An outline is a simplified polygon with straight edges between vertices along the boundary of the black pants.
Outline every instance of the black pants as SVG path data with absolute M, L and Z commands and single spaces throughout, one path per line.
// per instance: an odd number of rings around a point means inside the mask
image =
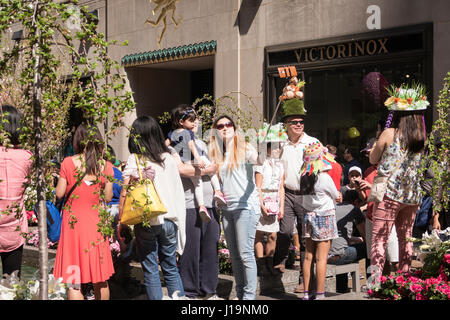
M 200 297 L 211 294 L 215 294 L 218 281 L 219 268 L 218 255 L 218 246 L 220 235 L 219 215 L 214 208 L 208 210 L 212 220 L 208 223 L 202 222 L 197 209 L 186 209 L 186 241 L 183 254 L 179 260 L 179 270 L 183 285 L 186 297 Z
M 14 271 L 18 270 L 19 271 L 18 276 L 20 279 L 21 271 L 22 259 L 23 249 L 23 245 L 18 248 L 12 251 L 6 252 L 2 252 L 0 253 L 2 265 L 2 273 L 5 274 L 5 273 L 11 275 Z

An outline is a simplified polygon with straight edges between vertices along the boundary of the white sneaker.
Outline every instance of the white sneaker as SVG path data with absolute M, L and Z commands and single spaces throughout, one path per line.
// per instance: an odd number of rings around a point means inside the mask
M 212 295 L 207 295 L 205 298 L 205 300 L 224 300 L 216 295 L 218 294 L 214 294 Z

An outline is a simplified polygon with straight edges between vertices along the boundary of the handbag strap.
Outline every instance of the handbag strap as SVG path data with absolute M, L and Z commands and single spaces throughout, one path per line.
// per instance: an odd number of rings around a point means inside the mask
M 135 156 L 136 161 L 139 175 L 141 181 L 142 180 L 143 180 L 142 174 L 140 168 L 139 159 L 137 154 L 134 154 Z

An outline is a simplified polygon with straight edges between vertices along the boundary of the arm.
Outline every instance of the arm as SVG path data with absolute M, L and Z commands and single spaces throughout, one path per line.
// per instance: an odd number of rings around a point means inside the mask
M 58 180 L 57 186 L 56 186 L 55 190 L 55 194 L 58 199 L 60 199 L 64 197 L 66 191 L 67 185 L 67 180 L 64 178 L 60 176 Z
M 171 152 L 171 154 L 175 160 L 179 172 L 182 177 L 191 178 L 189 177 L 208 175 L 212 175 L 216 173 L 217 169 L 217 165 L 213 163 L 209 166 L 207 168 L 201 169 L 190 164 L 183 163 L 178 153 L 176 152 Z
M 395 132 L 395 129 L 391 128 L 384 130 L 381 134 L 379 138 L 375 143 L 371 151 L 369 156 L 369 160 L 371 164 L 377 164 L 380 160 L 383 153 L 386 147 L 390 145 L 393 141 Z
M 255 174 L 255 183 L 258 191 L 260 202 L 261 210 L 263 214 L 267 216 L 267 210 L 265 206 L 264 205 L 261 188 L 263 180 L 263 176 L 261 173 L 257 172 Z
M 246 153 L 250 155 L 248 156 L 246 155 L 248 161 L 252 164 L 260 166 L 263 165 L 264 161 L 264 160 L 258 153 L 256 149 L 250 143 L 246 143 L 246 147 L 247 147 Z
M 204 168 L 205 166 L 205 164 L 201 158 L 196 147 L 195 142 L 194 140 L 190 140 L 188 143 L 189 147 L 190 150 L 193 156 L 194 156 L 195 162 L 200 168 Z
M 284 172 L 280 183 L 280 211 L 279 213 L 278 220 L 280 220 L 284 217 L 284 213 L 285 195 L 284 182 L 285 178 L 285 175 Z

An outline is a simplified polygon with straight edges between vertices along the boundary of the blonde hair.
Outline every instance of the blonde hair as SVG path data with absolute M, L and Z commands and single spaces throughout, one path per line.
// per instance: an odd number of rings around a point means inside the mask
M 231 171 L 241 163 L 244 163 L 246 154 L 247 144 L 238 131 L 234 123 L 230 117 L 226 116 L 220 116 L 214 123 L 212 128 L 214 129 L 210 137 L 209 150 L 210 157 L 211 161 L 216 163 L 220 169 L 224 162 L 225 158 L 223 140 L 219 144 L 220 137 L 219 139 L 216 127 L 218 121 L 224 118 L 229 119 L 233 125 L 235 131 L 233 139 L 232 146 L 231 150 L 226 150 L 230 153 L 229 158 L 229 162 L 227 166 L 227 170 Z

